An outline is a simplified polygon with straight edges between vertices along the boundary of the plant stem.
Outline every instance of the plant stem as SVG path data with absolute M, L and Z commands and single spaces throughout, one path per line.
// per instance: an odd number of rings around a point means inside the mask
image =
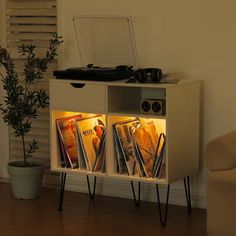
M 22 134 L 21 138 L 22 137 L 23 153 L 24 161 L 24 165 L 27 166 L 26 156 L 25 145 L 24 135 Z

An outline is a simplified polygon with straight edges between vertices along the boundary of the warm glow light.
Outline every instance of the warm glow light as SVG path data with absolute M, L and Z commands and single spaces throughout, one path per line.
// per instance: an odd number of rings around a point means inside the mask
M 148 118 L 140 118 L 141 123 L 145 123 L 144 124 L 148 122 L 153 121 L 154 124 L 156 129 L 157 133 L 162 133 L 166 134 L 166 120 L 164 119 Z
M 154 124 L 157 132 L 158 134 L 162 133 L 166 134 L 166 120 L 164 119 L 152 118 L 148 118 L 138 117 L 140 120 L 141 124 L 144 124 L 148 122 L 153 121 Z M 132 119 L 136 117 L 126 116 L 109 116 L 109 120 L 111 123 L 111 124 L 123 121 L 131 120 Z
M 60 167 L 66 167 L 69 169 L 76 169 L 95 172 L 99 170 L 105 171 L 105 167 L 104 162 L 98 161 L 98 157 L 104 157 L 99 160 L 105 160 L 107 147 L 103 146 L 104 152 L 101 152 L 102 155 L 97 156 L 97 154 L 101 140 L 105 140 L 106 135 L 103 131 L 104 129 L 98 129 L 101 125 L 105 130 L 112 134 L 112 140 L 109 140 L 111 143 L 116 134 L 117 140 L 115 141 L 120 143 L 120 150 L 124 152 L 127 168 L 127 172 L 123 172 L 122 160 L 120 158 L 119 154 L 116 154 L 118 159 L 115 162 L 115 172 L 122 174 L 128 174 L 135 177 L 145 177 L 162 178 L 165 176 L 165 172 L 161 171 L 160 166 L 153 160 L 158 160 L 156 157 L 161 155 L 163 149 L 159 148 L 159 143 L 163 144 L 162 139 L 163 135 L 166 135 L 166 119 L 143 117 L 127 116 L 96 114 L 79 112 L 59 111 L 52 111 L 52 121 L 61 122 L 64 126 L 57 124 L 56 130 L 60 126 L 61 143 L 63 142 L 65 146 L 61 146 L 60 152 L 63 152 L 62 147 L 66 147 L 63 153 L 67 152 L 68 157 L 64 154 L 59 154 L 57 162 Z M 71 133 L 71 126 L 68 125 L 70 119 L 74 119 L 75 129 L 79 132 Z M 143 164 L 137 161 L 139 157 L 135 148 L 134 143 L 140 147 L 139 152 L 143 159 Z M 114 150 L 118 150 L 119 145 L 114 143 Z M 120 170 L 117 172 L 116 162 L 119 161 L 119 166 Z M 56 126 L 56 122 L 52 122 L 52 126 Z M 65 160 L 70 160 L 69 164 Z M 102 131 L 101 135 L 98 134 Z
M 99 114 L 89 113 L 78 112 L 62 111 L 52 111 L 53 117 L 53 119 L 56 119 L 68 117 L 76 115 L 80 115 L 79 114 L 83 117 L 91 117 L 96 115 L 100 115 Z

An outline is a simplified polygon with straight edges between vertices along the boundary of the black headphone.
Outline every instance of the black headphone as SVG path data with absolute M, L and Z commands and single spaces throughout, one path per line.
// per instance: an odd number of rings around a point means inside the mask
M 136 81 L 140 82 L 141 83 L 145 82 L 148 78 L 150 74 L 150 76 L 151 80 L 156 83 L 160 82 L 160 81 L 162 77 L 162 70 L 158 68 L 146 68 L 142 69 L 139 69 L 135 71 L 133 75 Z

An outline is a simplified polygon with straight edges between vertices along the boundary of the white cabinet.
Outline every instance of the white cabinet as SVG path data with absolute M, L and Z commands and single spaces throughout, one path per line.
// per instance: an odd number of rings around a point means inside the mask
M 199 113 L 200 91 L 200 85 L 199 81 L 191 80 L 181 80 L 177 83 L 170 84 L 170 83 L 162 84 L 146 83 L 140 84 L 136 83 L 114 82 L 100 82 L 69 80 L 60 80 L 52 79 L 50 83 L 51 141 L 51 166 L 52 170 L 66 173 L 68 172 L 112 178 L 131 180 L 135 180 L 153 183 L 168 184 L 176 180 L 193 174 L 198 171 L 199 163 Z M 140 118 L 140 121 L 144 123 L 151 120 L 154 122 L 157 132 L 163 132 L 166 136 L 166 165 L 164 178 L 142 177 L 121 174 L 117 172 L 117 167 L 116 148 L 114 143 L 113 124 L 122 121 L 136 117 Z M 105 116 L 106 124 L 106 169 L 105 173 L 101 173 L 61 167 L 60 157 L 55 120 L 73 114 L 79 114 L 86 115 L 86 113 L 97 114 L 101 114 Z M 164 101 L 165 105 L 165 113 L 160 115 L 153 113 L 143 113 L 140 108 L 141 101 L 145 99 L 158 99 Z

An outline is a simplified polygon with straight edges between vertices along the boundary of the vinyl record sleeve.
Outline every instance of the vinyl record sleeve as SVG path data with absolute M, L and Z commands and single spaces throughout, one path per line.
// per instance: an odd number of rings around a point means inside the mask
M 117 135 L 121 148 L 127 167 L 128 171 L 128 174 L 131 175 L 139 176 L 140 174 L 139 166 L 136 160 L 134 150 L 133 148 L 131 135 L 130 130 L 131 127 L 135 127 L 139 125 L 140 123 L 139 119 L 131 119 L 133 120 L 128 120 L 124 122 L 116 123 L 115 126 L 116 131 Z
M 113 124 L 113 134 L 115 150 L 117 162 L 117 172 L 121 174 L 128 174 L 127 166 L 125 160 L 122 150 L 122 148 L 118 139 L 118 137 L 116 131 L 115 124 Z
M 159 173 L 162 165 L 163 165 L 162 169 L 163 169 L 165 165 L 164 162 L 165 164 L 166 148 L 166 138 L 164 134 L 162 133 L 159 138 L 158 147 L 157 157 L 156 158 L 153 169 L 153 177 L 159 178 L 157 177 L 159 177 Z
M 106 152 L 105 152 L 106 136 L 106 132 L 105 127 L 101 138 L 99 149 L 98 152 L 96 156 L 96 158 L 93 169 L 94 172 L 98 172 L 99 171 L 104 172 L 104 168 L 103 170 L 105 160 Z
M 142 162 L 144 166 L 145 170 L 145 174 L 146 172 L 149 178 L 153 176 L 153 170 L 154 164 L 156 157 L 157 148 L 158 144 L 158 135 L 156 131 L 154 123 L 151 121 L 149 122 L 141 125 L 133 129 L 132 130 L 132 134 L 134 138 L 135 143 L 136 143 L 142 158 Z
M 141 153 L 134 138 L 132 129 L 130 130 L 132 139 L 132 144 L 134 149 L 134 153 L 136 158 L 136 160 L 139 166 L 140 172 L 140 177 L 148 177 L 148 174 L 145 167 Z
M 93 171 L 95 162 L 101 151 L 101 143 L 102 133 L 104 132 L 105 128 L 105 116 L 103 115 L 95 115 L 97 116 L 87 118 L 85 119 L 80 119 L 76 120 L 76 123 L 78 131 L 80 140 L 81 143 L 84 156 L 87 162 L 87 166 L 88 170 Z M 98 129 L 96 132 L 96 127 L 98 127 Z
M 60 159 L 61 167 L 64 168 L 69 167 L 67 168 L 71 167 L 70 168 L 72 167 L 70 163 L 68 158 L 69 158 L 65 150 L 65 147 L 63 143 L 61 135 L 59 131 L 58 126 L 56 129 L 57 137 L 58 143 L 57 141 L 59 152 L 60 150 Z
M 76 135 L 76 130 L 75 119 L 77 118 L 81 118 L 81 115 L 74 115 L 76 116 L 72 116 L 63 118 L 56 119 L 56 125 L 61 138 L 61 142 L 63 143 L 65 150 L 66 153 L 71 166 L 71 168 L 77 168 L 79 167 L 78 156 L 77 148 L 78 148 Z

